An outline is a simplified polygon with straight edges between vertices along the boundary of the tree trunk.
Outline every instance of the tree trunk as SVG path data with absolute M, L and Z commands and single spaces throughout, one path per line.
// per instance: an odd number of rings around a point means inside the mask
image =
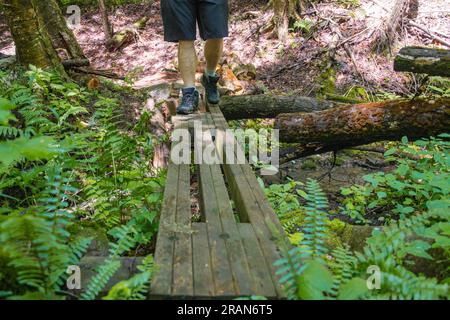
M 272 0 L 272 4 L 274 13 L 273 21 L 275 29 L 276 34 L 279 40 L 283 42 L 287 39 L 290 24 L 291 20 L 297 19 L 299 16 L 298 12 L 303 3 L 301 0 Z
M 407 71 L 417 73 L 425 73 L 434 76 L 450 76 L 450 50 L 415 47 L 406 47 L 401 49 L 395 60 L 394 67 L 394 71 Z
M 59 57 L 53 46 L 45 24 L 45 18 L 39 13 L 40 0 L 4 0 L 4 13 L 16 47 L 16 51 L 17 61 L 24 66 L 33 65 L 42 68 L 52 68 L 64 76 L 66 76 L 63 66 Z
M 262 94 L 260 95 L 227 96 L 222 97 L 219 107 L 227 120 L 249 119 L 262 118 L 274 118 L 278 115 L 283 113 L 306 112 L 311 112 L 324 110 L 335 106 L 338 104 L 328 101 L 315 99 L 307 97 L 292 95 L 278 96 L 266 95 Z
M 394 6 L 390 15 L 387 21 L 382 28 L 376 37 L 374 43 L 374 48 L 378 51 L 382 51 L 386 49 L 390 49 L 397 39 L 398 35 L 402 28 L 406 19 L 412 19 L 417 16 L 419 4 L 418 0 L 395 0 Z
M 411 139 L 416 139 L 436 135 L 450 131 L 450 98 L 443 98 L 438 100 L 398 100 L 376 103 L 371 103 L 333 108 L 323 111 L 311 113 L 284 114 L 277 117 L 275 128 L 280 129 L 280 141 L 285 142 L 296 142 L 314 145 L 314 148 L 330 151 L 386 140 L 398 140 L 405 136 Z
M 62 50 L 65 52 L 62 56 L 63 60 L 74 59 L 86 59 L 83 51 L 73 33 L 68 27 L 66 21 L 62 12 L 56 1 L 57 0 L 47 0 L 45 1 L 36 1 L 39 11 L 45 22 L 45 26 L 50 36 L 54 48 L 58 51 Z
M 109 20 L 107 6 L 106 8 L 105 1 L 103 0 L 98 0 L 100 13 L 101 14 L 103 27 L 105 39 L 104 38 L 105 42 L 106 43 L 112 39 L 114 33 L 113 28 Z

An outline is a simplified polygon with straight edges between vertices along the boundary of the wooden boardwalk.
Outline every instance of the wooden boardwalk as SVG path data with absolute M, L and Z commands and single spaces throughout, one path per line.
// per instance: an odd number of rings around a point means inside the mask
M 205 164 L 195 165 L 185 164 L 177 165 L 171 162 L 169 167 L 155 255 L 155 262 L 158 268 L 152 281 L 150 292 L 152 298 L 184 298 L 193 299 L 230 298 L 255 295 L 271 298 L 283 298 L 284 294 L 275 274 L 274 262 L 280 257 L 277 247 L 277 236 L 284 236 L 284 232 L 275 214 L 271 208 L 249 164 Z M 194 121 L 201 120 L 205 130 L 204 147 L 217 148 L 217 142 L 214 135 L 217 130 L 227 129 L 228 125 L 219 108 L 212 106 L 206 106 L 201 113 L 186 117 L 174 117 L 175 128 L 192 128 Z M 190 185 L 194 174 L 197 174 L 201 212 L 201 219 L 194 222 L 191 207 Z M 223 156 L 234 157 L 243 150 L 237 147 L 233 154 Z M 173 143 L 172 150 L 177 144 Z

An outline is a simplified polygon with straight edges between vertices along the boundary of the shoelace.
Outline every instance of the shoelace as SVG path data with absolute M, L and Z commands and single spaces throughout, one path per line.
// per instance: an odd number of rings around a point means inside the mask
M 194 98 L 194 93 L 190 94 L 184 94 L 182 98 L 182 103 L 185 103 L 189 105 L 193 105 L 195 101 Z
M 217 88 L 217 83 L 213 81 L 207 81 L 206 84 L 206 89 L 211 90 L 216 90 Z

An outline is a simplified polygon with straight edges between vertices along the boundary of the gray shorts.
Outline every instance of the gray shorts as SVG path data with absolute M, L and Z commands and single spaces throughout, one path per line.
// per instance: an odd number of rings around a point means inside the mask
M 164 27 L 164 41 L 177 42 L 181 40 L 196 40 L 196 25 L 198 24 L 200 35 L 203 40 L 212 39 L 223 38 L 228 36 L 228 0 L 161 0 L 161 10 Z

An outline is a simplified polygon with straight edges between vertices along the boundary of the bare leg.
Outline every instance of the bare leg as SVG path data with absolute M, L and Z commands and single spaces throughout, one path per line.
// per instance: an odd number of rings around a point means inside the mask
M 214 73 L 216 69 L 223 52 L 223 39 L 221 38 L 219 39 L 208 39 L 205 43 L 205 48 L 204 48 L 207 67 L 206 73 Z
M 197 66 L 197 55 L 195 50 L 194 41 L 186 41 L 182 40 L 184 41 L 179 41 L 178 56 L 179 64 L 179 68 L 185 87 L 195 87 L 195 77 Z

